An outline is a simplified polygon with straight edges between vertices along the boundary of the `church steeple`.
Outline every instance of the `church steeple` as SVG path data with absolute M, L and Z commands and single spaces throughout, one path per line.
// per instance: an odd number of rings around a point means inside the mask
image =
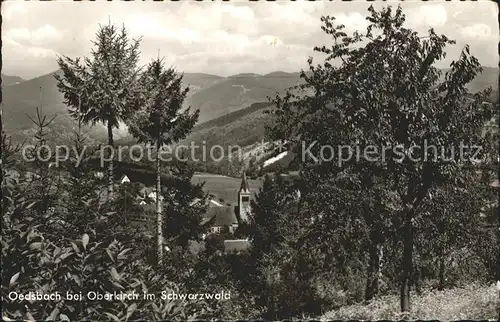
M 240 187 L 239 193 L 250 193 L 250 191 L 245 171 L 243 171 L 241 184 Z
M 244 222 L 248 221 L 248 214 L 249 216 L 251 210 L 250 201 L 251 194 L 246 175 L 245 171 L 243 169 L 242 175 L 242 179 L 240 188 L 238 194 L 238 210 L 239 220 L 240 222 Z

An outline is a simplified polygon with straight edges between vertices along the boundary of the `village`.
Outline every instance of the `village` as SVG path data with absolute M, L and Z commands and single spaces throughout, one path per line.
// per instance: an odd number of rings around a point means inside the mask
M 202 235 L 202 241 L 211 235 L 224 235 L 224 252 L 227 254 L 235 253 L 237 254 L 248 249 L 250 245 L 248 238 L 244 239 L 235 239 L 231 238 L 242 223 L 249 224 L 249 219 L 251 215 L 250 199 L 252 195 L 245 172 L 243 172 L 240 189 L 234 193 L 237 195 L 238 204 L 234 205 L 223 204 L 211 198 L 207 199 L 208 206 L 208 210 L 203 217 L 204 222 L 209 223 L 208 233 Z M 140 184 L 140 194 L 136 197 L 139 204 L 145 211 L 153 211 L 155 206 L 157 197 L 156 188 L 143 186 L 145 184 Z M 117 184 L 124 185 L 132 183 L 127 175 L 122 175 L 117 182 Z M 197 245 L 193 248 L 200 250 L 203 249 L 203 245 Z M 101 172 L 96 172 L 96 177 L 101 177 L 105 174 Z M 191 205 L 203 201 L 198 198 L 193 201 Z M 164 203 L 164 197 L 159 194 L 159 200 Z M 164 245 L 164 250 L 169 251 L 168 245 Z

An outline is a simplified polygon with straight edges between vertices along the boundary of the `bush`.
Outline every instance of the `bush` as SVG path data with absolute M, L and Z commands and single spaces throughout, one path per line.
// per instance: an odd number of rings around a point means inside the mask
M 98 228 L 106 227 L 107 219 L 113 218 L 112 205 L 106 205 L 108 213 L 102 215 L 94 210 L 93 215 L 98 221 L 88 221 L 85 225 L 87 232 L 74 239 L 75 230 L 65 227 L 77 213 L 66 213 L 64 207 L 55 212 L 36 208 L 37 196 L 25 192 L 26 182 L 22 179 L 5 178 L 2 213 L 2 233 L 1 237 L 3 270 L 2 279 L 2 294 L 16 292 L 23 295 L 33 291 L 42 294 L 60 294 L 60 299 L 36 301 L 24 301 L 3 297 L 3 319 L 56 320 L 110 320 L 121 321 L 133 319 L 178 320 L 194 319 L 201 315 L 210 316 L 209 306 L 204 301 L 168 300 L 159 298 L 162 291 L 184 292 L 183 276 L 179 276 L 177 281 L 169 273 L 180 267 L 184 267 L 190 263 L 181 258 L 182 265 L 175 266 L 169 262 L 163 267 L 154 267 L 145 260 L 145 250 L 138 247 L 135 231 L 118 226 L 105 232 Z M 137 300 L 91 300 L 85 296 L 90 292 L 95 292 L 102 295 L 115 292 L 120 293 L 134 292 L 140 296 Z M 82 300 L 77 301 L 66 299 L 66 292 L 73 294 L 82 294 Z M 143 292 L 157 295 L 154 300 L 142 298 Z
M 45 320 L 49 319 L 74 320 L 114 320 L 118 321 L 143 318 L 152 319 L 191 319 L 204 312 L 205 304 L 201 302 L 189 302 L 185 300 L 167 301 L 160 299 L 161 292 L 171 290 L 181 294 L 182 285 L 165 279 L 163 273 L 138 260 L 132 260 L 129 255 L 130 248 L 115 240 L 110 243 L 91 241 L 86 233 L 80 240 L 64 241 L 67 245 L 63 246 L 47 240 L 30 229 L 27 233 L 21 234 L 18 243 L 3 243 L 5 258 L 13 259 L 10 255 L 20 251 L 22 256 L 18 262 L 12 262 L 12 267 L 18 269 L 17 273 L 5 275 L 2 281 L 2 291 L 5 295 L 13 291 L 23 295 L 31 291 L 46 294 L 61 294 L 62 301 L 36 301 L 29 303 L 6 299 L 3 304 L 4 318 L 17 319 Z M 107 293 L 135 293 L 139 296 L 138 300 L 121 300 L 97 301 L 85 298 L 90 291 L 103 295 Z M 83 295 L 82 301 L 71 301 L 66 298 L 66 292 Z M 143 292 L 157 295 L 154 301 L 143 298 Z

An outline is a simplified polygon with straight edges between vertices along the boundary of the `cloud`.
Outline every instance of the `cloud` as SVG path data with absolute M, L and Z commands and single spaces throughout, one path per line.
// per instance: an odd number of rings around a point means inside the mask
M 20 76 L 24 78 L 28 78 L 48 73 L 57 69 L 56 58 L 58 53 L 51 49 L 34 46 L 27 46 L 19 43 L 8 37 L 4 36 L 2 38 L 3 43 L 2 52 L 4 59 L 4 67 L 5 73 L 13 75 Z
M 124 24 L 132 37 L 143 37 L 141 45 L 141 65 L 158 56 L 158 49 L 168 65 L 172 64 L 181 71 L 215 73 L 223 76 L 243 72 L 267 73 L 276 70 L 295 71 L 305 67 L 308 56 L 316 57 L 312 47 L 331 44 L 331 37 L 321 30 L 320 16 L 335 16 L 337 23 L 345 25 L 347 34 L 357 30 L 365 30 L 368 23 L 365 18 L 368 13 L 366 3 L 330 2 L 319 1 L 226 3 L 220 2 L 184 2 L 167 3 L 155 2 L 85 2 L 56 4 L 52 2 L 4 2 L 2 8 L 4 17 L 3 36 L 13 44 L 4 46 L 4 68 L 12 74 L 36 76 L 53 71 L 58 66 L 51 60 L 58 52 L 71 57 L 88 56 L 99 24 L 107 24 L 109 19 L 117 26 Z M 476 47 L 481 54 L 496 51 L 496 44 L 486 45 L 495 35 L 495 31 L 498 27 L 495 17 L 491 15 L 492 6 L 481 1 L 469 6 L 475 9 L 460 12 L 463 4 L 445 3 L 433 4 L 409 3 L 400 3 L 407 18 L 407 26 L 421 32 L 427 31 L 430 25 L 460 43 L 466 42 L 471 44 L 471 51 Z M 485 64 L 495 64 L 496 58 L 484 56 Z M 451 48 L 448 56 L 455 57 L 459 50 Z M 382 6 L 375 3 L 374 7 L 379 10 Z M 276 38 L 276 45 L 270 44 Z M 24 66 L 20 61 L 25 59 Z
M 242 7 L 238 7 L 231 5 L 223 4 L 221 8 L 222 15 L 223 14 L 228 14 L 232 17 L 241 20 L 248 22 L 248 21 L 252 21 L 255 19 L 255 15 L 253 10 L 250 7 L 246 6 Z
M 12 1 L 7 1 L 9 2 L 3 2 L 2 5 L 2 16 L 5 21 L 10 21 L 14 19 L 15 18 L 20 16 L 26 12 L 26 7 L 24 3 L 20 1 L 16 2 Z
M 142 36 L 146 38 L 159 40 L 166 39 L 174 40 L 183 43 L 189 43 L 199 41 L 201 37 L 200 33 L 196 30 L 177 26 L 175 27 L 167 25 L 159 14 L 146 15 L 144 14 L 132 14 L 124 17 L 123 22 L 132 35 L 137 37 Z
M 14 41 L 27 45 L 44 47 L 52 45 L 55 43 L 60 42 L 63 38 L 63 33 L 57 30 L 53 26 L 46 24 L 32 31 L 27 28 L 13 28 L 5 30 L 4 35 Z
M 416 8 L 411 9 L 407 15 L 407 22 L 411 27 L 416 28 L 422 27 L 426 29 L 430 27 L 434 28 L 444 26 L 448 20 L 448 16 L 447 11 L 443 5 L 439 4 L 433 5 L 422 5 Z
M 337 14 L 335 15 L 336 21 L 337 24 L 341 24 L 345 25 L 346 29 L 350 31 L 359 30 L 363 31 L 367 29 L 368 23 L 365 16 L 357 12 L 354 12 L 350 13 L 343 13 Z
M 269 27 L 273 27 L 273 31 L 290 31 L 291 29 L 297 32 L 301 32 L 301 30 L 311 30 L 310 28 L 320 24 L 319 17 L 313 13 L 315 13 L 314 3 L 300 5 L 300 8 L 295 6 L 296 3 L 281 4 L 274 2 L 270 3 L 266 3 L 267 14 L 263 17 L 261 17 L 260 22 L 264 25 L 269 24 Z
M 4 31 L 4 37 L 5 37 L 14 41 L 19 42 L 30 42 L 31 40 L 31 33 L 29 29 L 25 28 L 13 28 Z
M 174 7 L 164 13 L 169 21 L 169 25 L 182 25 L 188 28 L 191 28 L 196 30 L 209 32 L 220 29 L 222 24 L 222 14 L 220 9 L 221 5 L 220 3 L 205 3 L 201 6 L 192 2 L 182 2 L 179 8 Z
M 3 40 L 7 46 L 12 47 L 12 49 L 8 49 L 14 51 L 18 54 L 17 60 L 21 60 L 23 56 L 26 58 L 54 58 L 58 55 L 54 50 L 41 47 L 33 46 L 24 46 L 7 37 Z
M 263 35 L 257 39 L 256 44 L 260 46 L 270 46 L 268 45 L 276 46 L 280 46 L 284 44 L 282 40 L 278 37 L 273 35 Z
M 63 36 L 62 32 L 60 32 L 53 27 L 53 26 L 46 24 L 45 25 L 39 28 L 32 32 L 33 39 L 37 42 L 45 42 L 45 43 L 53 41 L 57 41 L 62 40 Z
M 472 39 L 477 40 L 487 40 L 494 36 L 493 35 L 490 27 L 484 24 L 480 23 L 481 24 L 476 24 L 462 28 L 461 31 L 460 31 L 463 37 Z

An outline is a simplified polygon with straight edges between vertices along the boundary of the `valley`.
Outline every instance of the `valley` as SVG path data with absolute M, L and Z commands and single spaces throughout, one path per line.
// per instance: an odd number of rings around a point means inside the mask
M 265 129 L 272 121 L 272 117 L 264 112 L 274 108 L 267 99 L 277 94 L 283 94 L 288 88 L 300 84 L 301 80 L 298 73 L 278 72 L 263 75 L 248 73 L 239 74 L 227 77 L 201 73 L 184 73 L 183 81 L 190 89 L 184 105 L 193 109 L 200 109 L 200 116 L 190 135 L 177 144 L 189 146 L 193 142 L 208 149 L 217 145 L 224 147 L 239 146 L 243 151 L 243 159 L 231 164 L 226 158 L 220 162 L 206 161 L 202 163 L 192 164 L 196 171 L 238 177 L 242 167 L 249 169 L 251 165 L 255 167 L 270 163 L 267 159 L 276 158 L 277 153 L 260 151 L 258 146 L 265 139 Z M 21 142 L 32 139 L 35 132 L 34 126 L 31 120 L 36 114 L 36 107 L 40 106 L 42 111 L 48 118 L 55 116 L 54 120 L 49 127 L 48 140 L 57 144 L 65 144 L 71 141 L 77 128 L 77 122 L 70 117 L 62 95 L 57 88 L 53 73 L 27 80 L 17 77 L 4 75 L 3 98 L 4 127 L 14 142 Z M 469 89 L 474 92 L 484 89 L 497 82 L 498 69 L 485 66 L 483 72 L 469 84 Z M 89 144 L 105 143 L 107 139 L 107 131 L 101 123 L 92 127 L 84 125 L 83 132 Z M 113 131 L 116 145 L 129 146 L 136 143 L 127 130 L 126 124 Z M 493 87 L 492 100 L 498 98 L 498 92 Z M 290 156 L 288 156 L 284 162 L 289 162 Z

